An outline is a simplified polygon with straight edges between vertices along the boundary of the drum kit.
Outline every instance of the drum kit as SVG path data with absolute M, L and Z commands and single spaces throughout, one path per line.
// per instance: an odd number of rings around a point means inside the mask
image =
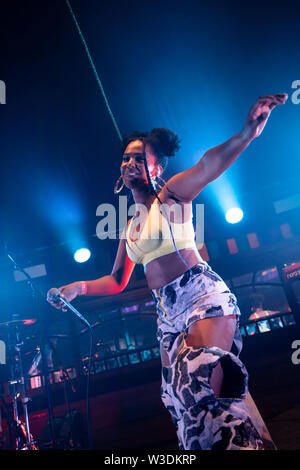
M 44 313 L 38 313 L 36 318 L 23 319 L 16 317 L 9 321 L 0 323 L 0 373 L 1 377 L 0 384 L 0 449 L 27 450 L 38 450 L 38 447 L 30 431 L 28 404 L 30 399 L 27 395 L 27 379 L 36 376 L 40 364 L 43 386 L 46 392 L 50 435 L 50 442 L 53 447 L 56 442 L 55 435 L 52 400 L 50 387 L 51 379 L 50 371 L 53 367 L 52 361 L 53 343 L 47 336 L 45 327 L 48 323 L 47 311 Z M 38 307 L 38 312 L 44 312 L 47 303 L 45 293 L 40 290 L 29 275 L 14 259 L 11 255 L 6 253 L 15 270 L 20 271 L 24 276 L 30 288 L 34 300 Z M 25 357 L 24 344 L 34 337 L 23 336 L 23 331 L 36 323 L 37 327 L 40 347 L 30 347 L 29 354 L 36 353 L 31 362 L 30 367 L 24 367 Z M 52 294 L 55 299 L 63 302 L 81 321 L 91 331 L 90 350 L 89 375 L 91 367 L 92 349 L 92 327 L 85 317 L 71 304 L 62 297 L 57 289 L 52 289 Z M 59 381 L 63 381 L 65 386 L 70 382 L 70 378 L 63 370 L 59 372 Z M 88 432 L 90 437 L 90 423 L 88 418 Z M 52 381 L 56 379 L 52 375 Z
M 39 450 L 30 431 L 28 408 L 29 398 L 26 391 L 26 378 L 24 374 L 23 359 L 23 351 L 24 341 L 22 337 L 23 328 L 29 325 L 33 325 L 36 321 L 35 319 L 18 319 L 0 323 L 0 335 L 3 354 L 1 356 L 1 364 L 0 368 L 2 377 L 1 383 L 2 387 L 0 411 L 0 448 L 4 449 L 25 450 Z

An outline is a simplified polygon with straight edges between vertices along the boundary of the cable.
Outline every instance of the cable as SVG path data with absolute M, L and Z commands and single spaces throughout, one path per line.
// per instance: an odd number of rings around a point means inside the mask
M 86 398 L 86 402 L 87 424 L 88 434 L 89 446 L 90 450 L 94 449 L 94 444 L 91 430 L 91 426 L 90 405 L 90 380 L 92 363 L 93 347 L 94 341 L 92 328 L 90 326 L 90 348 L 89 353 L 88 370 L 87 379 Z
M 107 108 L 116 130 L 119 138 L 122 142 L 123 138 L 113 114 L 111 109 L 103 87 L 92 58 L 82 32 L 79 25 L 75 15 L 70 4 L 69 0 L 65 0 L 74 21 L 79 34 L 85 49 L 92 68 L 104 99 Z M 151 186 L 152 190 L 164 210 L 162 202 L 156 192 L 152 184 L 146 160 L 145 153 L 145 142 L 144 145 L 144 163 L 148 181 Z M 165 212 L 166 221 L 167 220 L 170 232 L 175 249 L 179 257 L 190 271 L 190 268 L 179 252 L 175 242 L 172 229 L 169 220 Z
M 93 333 L 92 328 L 90 324 L 87 320 L 69 301 L 67 301 L 61 292 L 57 288 L 53 288 L 48 291 L 47 300 L 50 300 L 55 303 L 61 302 L 73 312 L 81 321 L 86 326 L 90 333 L 90 346 L 88 367 L 87 378 L 86 406 L 87 419 L 87 423 L 89 443 L 90 449 L 93 449 L 93 442 L 91 430 L 90 409 L 89 391 L 90 387 L 90 378 L 92 361 L 93 347 Z
M 107 98 L 102 84 L 98 74 L 92 58 L 82 32 L 79 25 L 71 6 L 69 1 L 67 0 L 66 1 L 66 3 L 69 9 L 81 39 L 85 49 L 92 68 L 104 99 L 104 101 L 108 110 L 110 116 L 113 122 L 115 128 L 117 132 L 118 136 L 122 143 L 122 136 L 118 126 L 111 109 Z
M 144 159 L 144 164 L 146 172 L 148 183 L 150 186 L 153 193 L 159 202 L 165 214 L 165 217 L 167 221 L 174 246 L 178 256 L 185 265 L 191 273 L 191 269 L 181 255 L 176 245 L 172 229 L 171 224 L 165 210 L 164 206 L 155 189 L 152 184 L 151 178 L 150 176 L 146 158 L 145 146 L 145 142 L 143 140 L 144 149 L 143 153 Z

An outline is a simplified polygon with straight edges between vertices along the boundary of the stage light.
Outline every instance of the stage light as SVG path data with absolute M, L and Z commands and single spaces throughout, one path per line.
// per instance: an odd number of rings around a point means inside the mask
M 232 224 L 237 223 L 241 221 L 243 217 L 243 212 L 240 208 L 236 207 L 229 209 L 226 213 L 226 221 Z
M 82 249 L 78 249 L 74 254 L 74 258 L 76 262 L 81 263 L 85 262 L 90 258 L 91 254 L 90 250 L 86 248 L 80 248 Z

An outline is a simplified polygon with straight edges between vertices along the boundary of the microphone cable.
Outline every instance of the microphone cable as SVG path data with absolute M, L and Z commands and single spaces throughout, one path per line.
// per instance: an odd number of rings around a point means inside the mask
M 91 424 L 90 403 L 90 380 L 91 376 L 92 360 L 94 344 L 94 339 L 92 330 L 91 325 L 89 329 L 90 335 L 89 357 L 88 364 L 87 380 L 86 391 L 86 412 L 87 422 L 88 438 L 90 451 L 94 449 L 94 445 L 92 433 L 91 428 Z
M 88 326 L 89 334 L 90 332 L 89 350 L 87 370 L 86 385 L 86 411 L 87 427 L 89 447 L 90 451 L 94 449 L 94 444 L 91 427 L 91 423 L 90 400 L 90 389 L 91 375 L 92 363 L 94 344 L 94 339 L 92 327 L 88 321 L 83 317 L 83 316 L 79 317 L 84 324 Z M 74 306 L 71 310 L 75 311 Z
M 78 318 L 87 326 L 90 333 L 90 338 L 88 362 L 86 393 L 86 411 L 87 427 L 89 446 L 90 450 L 94 450 L 94 446 L 91 429 L 90 401 L 90 379 L 91 375 L 92 361 L 94 345 L 94 340 L 92 328 L 90 324 L 82 314 L 69 302 L 64 298 L 62 289 L 61 293 L 58 289 L 53 288 L 48 295 L 48 299 L 50 299 L 56 303 L 61 302 L 72 311 L 73 311 Z

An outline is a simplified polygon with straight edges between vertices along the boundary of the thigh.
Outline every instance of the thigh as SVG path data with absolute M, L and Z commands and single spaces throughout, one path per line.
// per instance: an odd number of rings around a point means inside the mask
M 214 346 L 218 347 L 226 351 L 230 351 L 233 341 L 236 329 L 237 323 L 236 315 L 229 315 L 227 316 L 223 316 L 204 319 L 197 321 L 190 326 L 186 340 L 187 346 L 205 346 L 209 347 Z
M 236 330 L 237 322 L 236 315 L 231 315 L 229 316 L 224 316 L 216 317 L 200 320 L 189 327 L 187 338 L 186 336 L 186 344 L 189 346 L 204 346 L 209 347 L 214 346 L 230 352 Z M 220 362 L 213 370 L 210 380 L 210 384 L 214 392 L 216 397 L 220 397 L 224 374 Z

